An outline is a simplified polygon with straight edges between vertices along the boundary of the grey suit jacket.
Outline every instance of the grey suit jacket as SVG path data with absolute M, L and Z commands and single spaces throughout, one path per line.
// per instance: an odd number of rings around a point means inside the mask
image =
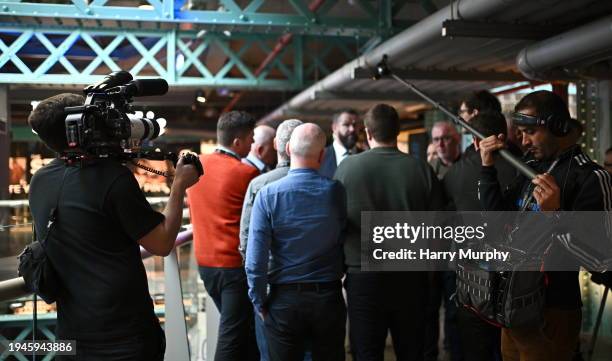
M 262 174 L 251 180 L 246 192 L 243 204 L 240 222 L 239 242 L 239 251 L 243 259 L 243 263 L 246 258 L 246 249 L 248 241 L 249 226 L 252 209 L 257 192 L 266 185 L 282 178 L 288 174 L 289 168 L 289 164 L 279 164 L 279 166 L 272 171 Z

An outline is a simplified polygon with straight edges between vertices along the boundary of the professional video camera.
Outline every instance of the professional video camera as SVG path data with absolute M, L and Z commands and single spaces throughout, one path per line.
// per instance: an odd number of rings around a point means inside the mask
M 155 139 L 165 132 L 166 120 L 162 118 L 152 119 L 137 116 L 134 112 L 131 104 L 133 97 L 144 96 L 164 95 L 168 90 L 168 83 L 162 79 L 152 79 L 134 80 L 131 74 L 125 71 L 117 71 L 108 75 L 99 83 L 87 86 L 84 90 L 86 100 L 84 106 L 66 107 L 65 111 L 67 115 L 65 121 L 66 135 L 69 150 L 64 156 L 67 162 L 72 163 L 105 158 L 113 158 L 127 161 L 132 159 L 139 158 L 154 160 L 170 160 L 176 165 L 178 158 L 174 153 L 142 149 L 142 142 Z M 188 154 L 185 158 L 185 163 L 194 164 L 202 175 L 201 164 L 196 156 Z M 141 167 L 147 170 L 157 172 L 146 167 Z

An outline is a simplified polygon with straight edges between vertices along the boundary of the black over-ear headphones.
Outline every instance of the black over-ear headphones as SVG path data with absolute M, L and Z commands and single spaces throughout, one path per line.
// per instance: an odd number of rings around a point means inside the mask
M 517 112 L 515 112 L 512 117 L 514 125 L 531 126 L 545 126 L 554 136 L 566 136 L 571 130 L 570 118 L 561 117 L 554 114 L 549 114 L 542 116 L 532 116 Z

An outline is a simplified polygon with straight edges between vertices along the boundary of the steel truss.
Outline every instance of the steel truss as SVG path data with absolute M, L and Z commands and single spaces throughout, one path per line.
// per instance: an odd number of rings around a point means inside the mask
M 174 86 L 217 86 L 243 88 L 263 87 L 269 89 L 296 90 L 330 73 L 328 66 L 330 60 L 340 65 L 357 56 L 364 42 L 354 38 L 342 39 L 330 36 L 295 36 L 293 41 L 258 77 L 253 74 L 258 64 L 251 64 L 244 60 L 246 55 L 263 57 L 270 52 L 277 39 L 277 35 L 255 34 L 231 34 L 175 30 L 113 30 L 109 29 L 14 26 L 0 26 L 0 83 L 30 83 L 63 84 L 67 82 L 79 84 L 88 84 L 96 81 L 109 72 L 121 69 L 126 70 L 136 77 L 162 77 Z
M 306 0 L 288 0 L 284 6 L 285 13 L 271 13 L 270 6 L 278 8 L 279 2 L 260 0 L 243 1 L 240 7 L 235 0 L 219 0 L 220 7 L 214 10 L 189 8 L 184 0 L 151 0 L 133 1 L 83 0 L 27 1 L 0 1 L 0 83 L 87 84 L 97 81 L 108 72 L 122 69 L 140 77 L 163 77 L 173 86 L 198 86 L 298 90 L 327 75 L 337 67 L 356 57 L 399 29 L 392 26 L 410 26 L 392 19 L 393 15 L 409 1 L 381 1 L 355 0 L 355 7 L 364 17 L 331 16 L 338 1 L 326 0 L 315 13 L 309 10 Z M 255 75 L 256 62 L 272 50 L 280 35 L 288 32 L 295 34 L 292 42 L 261 74 Z

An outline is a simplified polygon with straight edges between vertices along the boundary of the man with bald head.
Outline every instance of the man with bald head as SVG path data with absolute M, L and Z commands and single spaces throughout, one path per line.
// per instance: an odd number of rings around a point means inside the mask
M 251 149 L 247 157 L 242 160 L 245 164 L 253 166 L 262 174 L 274 168 L 277 162 L 276 152 L 274 148 L 275 129 L 268 125 L 262 124 L 255 127 L 254 131 L 253 142 L 251 145 Z
M 259 317 L 264 321 L 267 333 L 270 361 L 303 360 L 307 340 L 314 361 L 324 360 L 345 360 L 344 346 L 346 311 L 341 290 L 341 279 L 343 275 L 342 246 L 342 232 L 346 216 L 346 201 L 344 189 L 341 184 L 318 174 L 324 153 L 325 134 L 316 124 L 306 123 L 295 128 L 286 149 L 290 159 L 290 169 L 287 176 L 263 187 L 256 195 L 251 216 L 245 265 L 249 287 L 249 296 Z M 270 295 L 265 291 L 270 285 Z
M 433 127 L 431 134 L 432 138 L 432 142 L 436 147 L 438 158 L 431 162 L 433 168 L 439 179 L 442 179 L 448 170 L 460 157 L 460 136 L 454 126 L 448 122 L 436 122 Z
M 277 152 L 278 162 L 277 167 L 273 170 L 264 174 L 259 175 L 250 182 L 245 196 L 240 223 L 240 241 L 239 250 L 244 259 L 246 257 L 246 252 L 251 214 L 256 195 L 262 187 L 286 176 L 289 170 L 289 156 L 286 151 L 286 146 L 289 142 L 291 135 L 295 128 L 304 123 L 297 119 L 290 119 L 284 121 L 278 126 L 274 140 L 274 147 Z M 268 350 L 263 321 L 258 315 L 255 315 L 255 329 L 257 344 L 260 351 L 260 361 L 268 361 Z

